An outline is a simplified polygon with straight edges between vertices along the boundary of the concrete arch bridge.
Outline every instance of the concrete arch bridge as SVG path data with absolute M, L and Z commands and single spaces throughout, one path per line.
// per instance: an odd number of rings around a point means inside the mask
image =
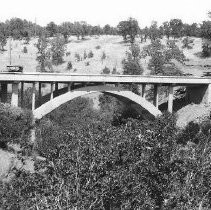
M 197 103 L 211 103 L 211 78 L 191 77 L 182 76 L 178 77 L 172 76 L 151 76 L 129 75 L 95 75 L 75 74 L 53 73 L 34 73 L 0 73 L 0 81 L 1 85 L 0 98 L 3 103 L 8 101 L 8 87 L 10 84 L 12 93 L 11 98 L 11 105 L 16 106 L 22 106 L 25 84 L 28 83 L 32 86 L 32 95 L 31 108 L 35 119 L 39 120 L 40 119 L 61 105 L 78 97 L 93 93 L 99 92 L 111 95 L 125 102 L 133 105 L 139 113 L 155 117 L 163 113 L 158 109 L 159 101 L 159 88 L 163 86 L 168 86 L 168 111 L 172 112 L 173 108 L 174 92 L 175 88 L 179 86 L 186 86 L 187 97 L 190 102 Z M 123 89 L 120 84 L 138 84 L 140 87 L 140 95 L 135 94 L 131 90 Z M 147 84 L 153 86 L 153 98 L 152 103 L 146 99 L 146 88 Z M 42 84 L 50 84 L 50 91 L 46 95 L 42 95 Z M 35 97 L 37 93 L 39 97 Z

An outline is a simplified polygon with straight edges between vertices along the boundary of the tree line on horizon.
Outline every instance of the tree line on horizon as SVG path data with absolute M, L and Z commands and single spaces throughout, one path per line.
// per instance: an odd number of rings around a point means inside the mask
M 79 39 L 83 39 L 89 35 L 121 35 L 124 39 L 126 41 L 134 42 L 136 36 L 139 35 L 142 41 L 146 40 L 148 38 L 154 40 L 158 37 L 166 36 L 168 38 L 172 37 L 177 38 L 185 36 L 189 36 L 206 38 L 210 39 L 211 35 L 211 21 L 203 21 L 203 24 L 193 23 L 191 24 L 183 23 L 181 19 L 172 19 L 169 21 L 165 21 L 162 25 L 158 26 L 157 22 L 153 21 L 149 27 L 141 28 L 138 23 L 136 19 L 132 18 L 122 21 L 115 27 L 107 24 L 103 27 L 99 26 L 93 26 L 84 21 L 80 21 L 72 23 L 68 21 L 62 23 L 58 25 L 52 21 L 43 27 L 37 24 L 30 21 L 19 19 L 21 18 L 13 18 L 4 22 L 0 22 L 0 42 L 2 50 L 3 50 L 6 43 L 8 37 L 12 37 L 14 39 L 24 39 L 28 42 L 32 37 L 40 36 L 44 35 L 48 37 L 53 37 L 57 35 L 57 34 L 61 34 L 67 42 L 69 36 L 74 35 Z

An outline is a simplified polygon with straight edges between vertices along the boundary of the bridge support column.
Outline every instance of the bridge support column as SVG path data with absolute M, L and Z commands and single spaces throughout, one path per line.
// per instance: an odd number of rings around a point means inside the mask
M 171 114 L 173 110 L 173 85 L 171 84 L 169 85 L 168 98 L 168 110 Z
M 156 83 L 154 86 L 154 96 L 153 103 L 156 108 L 158 108 L 158 101 L 159 97 L 158 92 L 158 86 Z
M 146 96 L 146 84 L 142 84 L 142 97 L 145 98 Z
M 21 105 L 22 109 L 24 104 L 24 102 L 23 104 L 24 100 L 24 82 L 21 82 L 21 103 L 20 101 Z
M 39 94 L 38 98 L 39 102 L 39 105 L 41 105 L 42 91 L 42 84 L 43 83 L 39 82 Z
M 35 102 L 36 96 L 36 84 L 37 83 L 33 82 L 32 91 L 32 113 L 35 109 L 35 104 L 36 100 Z M 35 128 L 32 128 L 31 133 L 31 144 L 35 145 L 34 144 L 36 139 L 36 133 Z M 32 123 L 34 127 L 35 125 L 35 120 L 33 116 Z
M 32 111 L 36 110 L 35 109 L 35 105 L 36 91 L 36 84 L 37 83 L 33 82 L 32 91 Z
M 51 83 L 51 90 L 50 99 L 51 101 L 54 97 L 53 96 L 54 87 L 54 83 Z
M 56 82 L 55 85 L 55 91 L 58 91 L 58 82 Z
M 73 86 L 73 83 L 71 82 L 69 83 L 68 84 L 68 92 L 72 90 Z
M 16 106 L 17 108 L 18 104 L 18 93 L 19 83 L 17 82 L 13 83 L 12 84 L 12 89 L 11 104 L 12 106 Z
M 7 97 L 8 87 L 7 83 L 2 83 L 1 86 L 1 101 L 2 103 L 6 103 L 7 101 Z

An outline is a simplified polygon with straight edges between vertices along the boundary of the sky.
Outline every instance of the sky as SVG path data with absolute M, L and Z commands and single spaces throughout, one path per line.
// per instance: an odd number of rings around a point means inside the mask
M 0 22 L 15 17 L 17 17 L 35 22 L 35 18 L 38 25 L 44 26 L 51 21 L 53 21 L 57 24 L 67 21 L 73 22 L 76 21 L 85 21 L 92 25 L 99 25 L 104 26 L 105 24 L 109 24 L 115 27 L 120 21 L 128 19 L 130 17 L 137 19 L 141 27 L 149 26 L 153 20 L 158 22 L 159 25 L 173 18 L 180 18 L 185 23 L 201 22 L 208 19 L 207 11 L 211 11 L 211 0 L 1 0 Z

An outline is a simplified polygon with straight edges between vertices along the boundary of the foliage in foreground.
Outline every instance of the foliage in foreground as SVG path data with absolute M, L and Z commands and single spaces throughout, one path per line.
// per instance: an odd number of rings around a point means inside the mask
M 183 131 L 179 132 L 175 125 L 175 118 L 168 113 L 152 121 L 127 120 L 126 124 L 122 124 L 119 126 L 112 126 L 107 123 L 88 123 L 87 126 L 66 128 L 62 129 L 59 125 L 48 121 L 44 121 L 41 126 L 41 134 L 40 139 L 37 144 L 37 150 L 48 159 L 43 163 L 37 163 L 36 173 L 30 174 L 22 172 L 12 183 L 2 185 L 0 193 L 0 204 L 3 209 L 103 209 L 107 210 L 112 209 L 188 209 L 195 209 L 199 207 L 210 207 L 210 181 L 211 172 L 210 157 L 211 157 L 210 132 L 211 125 L 208 122 L 201 126 L 192 123 Z M 48 147 L 43 146 L 48 143 Z
M 32 115 L 30 111 L 26 110 L 22 110 L 22 109 L 17 107 L 13 107 L 9 104 L 2 104 L 1 102 L 0 107 L 0 143 L 6 143 L 4 144 L 15 142 L 20 144 L 24 142 L 23 140 L 29 135 L 29 132 L 33 125 L 32 124 Z

